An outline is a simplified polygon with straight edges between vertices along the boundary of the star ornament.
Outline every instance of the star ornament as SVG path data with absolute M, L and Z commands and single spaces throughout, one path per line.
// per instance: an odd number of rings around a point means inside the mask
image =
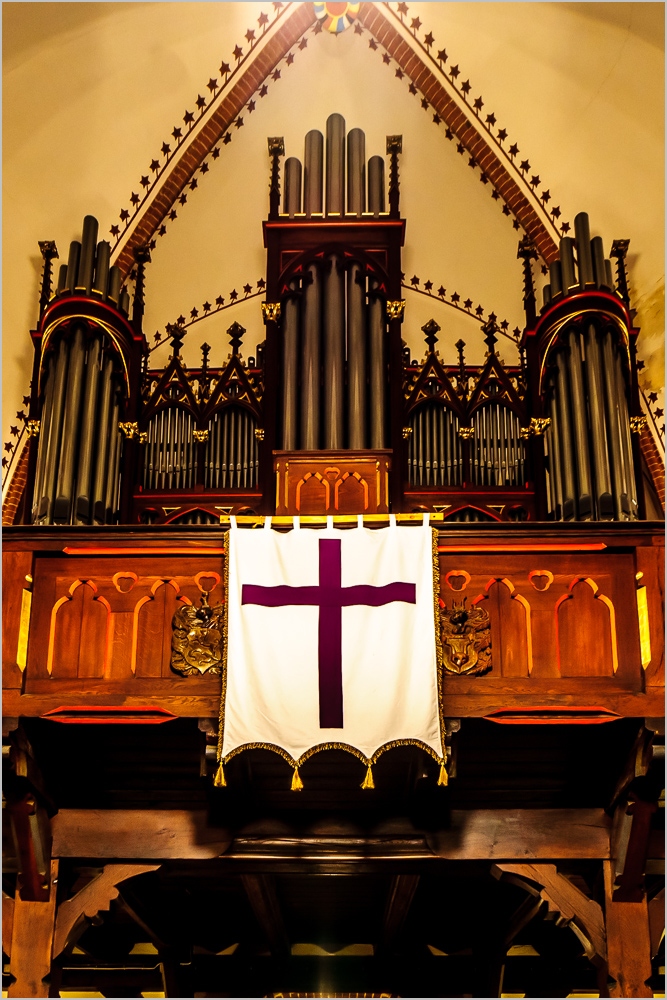
M 360 4 L 356 3 L 326 2 L 322 3 L 316 2 L 313 5 L 316 16 L 326 30 L 332 33 L 337 34 L 343 31 L 355 21 L 358 15 Z

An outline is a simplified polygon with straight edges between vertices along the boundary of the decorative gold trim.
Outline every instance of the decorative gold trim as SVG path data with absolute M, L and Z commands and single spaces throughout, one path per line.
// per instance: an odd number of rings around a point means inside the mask
M 138 440 L 140 444 L 145 444 L 148 440 L 148 433 L 149 432 L 145 431 L 143 432 L 139 432 L 138 436 Z
M 551 424 L 551 417 L 545 417 L 539 418 L 537 417 L 532 417 L 530 423 L 531 432 L 536 436 L 543 436 L 546 430 Z
M 642 415 L 640 416 L 632 416 L 629 419 L 631 433 L 641 434 L 648 425 L 647 418 Z
M 265 432 L 263 428 L 255 428 L 254 435 L 257 441 L 263 441 L 265 436 Z
M 118 422 L 118 430 L 129 440 L 139 436 L 139 430 L 137 421 L 131 422 L 128 421 L 124 422 Z
M 646 586 L 637 587 L 637 605 L 639 624 L 641 659 L 643 669 L 646 669 L 650 663 L 652 658 L 651 648 L 649 615 L 648 611 L 647 590 Z
M 458 428 L 458 436 L 464 440 L 468 440 L 473 437 L 474 433 L 474 427 L 462 426 Z
M 193 439 L 198 443 L 206 443 L 209 439 L 209 429 L 194 429 L 193 432 Z
M 265 325 L 269 322 L 278 322 L 281 317 L 281 302 L 262 302 L 261 306 L 263 321 Z
M 35 437 L 39 435 L 40 431 L 40 420 L 36 419 L 32 419 L 27 421 L 26 425 L 26 429 L 28 437 Z
M 406 302 L 406 301 L 402 299 L 400 300 L 388 300 L 386 303 L 386 310 L 387 318 L 391 320 L 403 318 Z
M 402 427 L 402 436 L 405 441 L 413 434 L 413 428 L 408 426 Z
M 235 748 L 223 758 L 222 754 L 227 680 L 229 566 L 229 542 L 224 561 L 224 593 L 222 675 L 217 753 L 218 767 L 214 782 L 215 787 L 227 786 L 223 768 L 230 760 L 245 750 L 264 749 L 276 752 L 293 767 L 292 790 L 301 790 L 303 786 L 298 771 L 299 767 L 316 753 L 330 749 L 339 749 L 350 753 L 366 764 L 367 772 L 362 788 L 374 787 L 369 782 L 368 772 L 384 752 L 398 746 L 414 745 L 424 750 L 441 766 L 438 784 L 446 784 L 446 731 L 444 718 L 442 652 L 439 631 L 440 609 L 439 603 L 440 575 L 438 548 L 438 530 L 432 527 L 433 592 L 434 598 L 434 630 L 435 634 L 439 729 L 443 756 L 439 756 L 432 747 L 420 740 L 408 738 L 390 741 L 379 747 L 370 758 L 351 745 L 335 741 L 322 743 L 311 747 L 296 759 L 283 748 L 275 744 L 262 742 L 247 743 Z M 422 519 L 423 515 L 419 514 L 415 518 Z M 445 771 L 444 780 L 442 773 L 444 767 Z
M 32 594 L 29 589 L 23 589 L 22 592 L 20 616 L 19 631 L 16 658 L 16 664 L 22 672 L 25 670 L 27 662 L 27 654 L 30 623 Z

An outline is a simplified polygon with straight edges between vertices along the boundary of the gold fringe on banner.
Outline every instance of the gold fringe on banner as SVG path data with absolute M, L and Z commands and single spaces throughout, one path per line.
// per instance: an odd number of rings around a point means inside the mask
M 366 775 L 363 782 L 360 787 L 365 790 L 368 789 L 374 789 L 375 787 L 373 778 L 372 769 L 370 765 L 368 765 Z
M 299 791 L 303 790 L 303 783 L 300 777 L 298 767 L 295 767 L 293 773 L 291 787 L 291 791 Z
M 448 775 L 445 763 L 442 761 L 440 768 L 439 776 L 438 778 L 437 785 L 442 786 L 448 786 Z
M 227 784 L 222 763 L 220 763 L 216 772 L 214 780 L 214 787 L 226 787 Z

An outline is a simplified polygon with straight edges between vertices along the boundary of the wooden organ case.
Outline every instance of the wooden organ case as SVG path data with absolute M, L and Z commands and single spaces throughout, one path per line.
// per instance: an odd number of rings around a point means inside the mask
M 134 298 L 90 216 L 51 289 L 52 244 L 47 244 L 31 392 L 26 487 L 4 541 L 4 713 L 15 760 L 21 760 L 22 719 L 62 725 L 131 726 L 198 719 L 209 745 L 202 774 L 213 762 L 221 679 L 206 671 L 183 676 L 171 667 L 172 620 L 179 607 L 223 600 L 224 520 L 228 515 L 436 515 L 443 617 L 463 600 L 489 613 L 492 649 L 490 667 L 479 672 L 446 660 L 443 689 L 449 736 L 475 717 L 506 725 L 591 725 L 629 718 L 654 720 L 664 713 L 662 526 L 643 477 L 640 434 L 647 433 L 639 402 L 635 343 L 622 240 L 614 243 L 615 278 L 600 237 L 590 238 L 587 215 L 576 217 L 576 239 L 563 238 L 538 310 L 531 263 L 537 254 L 527 236 L 520 244 L 526 318 L 518 365 L 503 364 L 494 317 L 482 328 L 488 353 L 482 366 L 469 365 L 459 341 L 456 358 L 441 358 L 435 319 L 424 325 L 426 358 L 414 362 L 400 335 L 409 318 L 402 295 L 401 254 L 406 229 L 399 210 L 400 135 L 387 137 L 386 157 L 366 158 L 364 133 L 334 113 L 321 131 L 307 133 L 303 161 L 285 154 L 282 138 L 270 138 L 270 200 L 263 241 L 267 252 L 265 341 L 247 361 L 241 354 L 244 329 L 230 326 L 230 353 L 222 365 L 210 365 L 207 343 L 199 367 L 187 367 L 182 359 L 183 324 L 171 328 L 171 357 L 164 368 L 152 368 L 142 325 L 148 247 L 135 249 Z M 73 848 L 75 821 L 63 808 L 53 845 L 22 819 L 29 796 L 43 819 L 56 808 L 42 794 L 34 760 L 10 803 L 21 901 L 48 906 L 59 859 L 109 857 L 108 847 Z M 615 849 L 610 824 L 600 808 L 598 839 L 578 856 L 608 860 Z M 169 857 L 148 836 L 138 860 Z M 624 792 L 614 802 L 621 823 L 633 823 Z M 444 846 L 440 857 L 477 859 Z M 201 857 L 189 842 L 177 857 Z M 641 872 L 631 900 L 642 900 Z

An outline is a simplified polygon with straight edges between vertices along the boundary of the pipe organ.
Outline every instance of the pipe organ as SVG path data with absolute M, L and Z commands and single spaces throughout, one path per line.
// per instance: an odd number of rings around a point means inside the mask
M 332 113 L 323 129 L 306 134 L 302 159 L 285 155 L 283 139 L 270 138 L 271 177 L 269 212 L 263 227 L 267 258 L 266 300 L 262 308 L 266 340 L 246 362 L 240 352 L 245 331 L 235 322 L 229 329 L 231 352 L 222 366 L 211 368 L 205 343 L 200 367 L 186 367 L 180 354 L 185 327 L 171 327 L 172 354 L 164 368 L 151 369 L 142 324 L 147 247 L 135 250 L 134 303 L 105 241 L 97 241 L 97 221 L 88 215 L 51 292 L 51 252 L 45 262 L 30 411 L 40 435 L 30 439 L 29 483 L 17 518 L 37 524 L 209 523 L 225 512 L 325 513 L 439 510 L 450 521 L 509 520 L 633 520 L 645 516 L 637 429 L 641 427 L 632 326 L 623 256 L 616 241 L 617 284 L 600 236 L 591 239 L 588 217 L 582 212 L 575 220 L 575 237 L 561 239 L 558 259 L 551 262 L 538 316 L 527 238 L 521 244 L 527 322 L 520 347 L 521 364 L 505 365 L 498 352 L 498 330 L 492 316 L 482 330 L 488 350 L 482 367 L 468 366 L 459 340 L 457 361 L 441 358 L 435 319 L 423 326 L 428 356 L 418 365 L 402 341 L 401 252 L 406 225 L 399 212 L 399 136 L 387 136 L 386 156 L 367 156 L 365 133 Z
M 540 322 L 546 347 L 541 367 L 541 391 L 549 423 L 546 434 L 548 514 L 555 520 L 632 520 L 638 517 L 636 461 L 631 438 L 629 412 L 632 402 L 628 395 L 633 380 L 630 325 L 618 309 L 620 296 L 616 293 L 609 260 L 604 258 L 601 238 L 590 239 L 588 215 L 581 213 L 575 219 L 576 239 L 564 238 L 560 245 L 560 259 L 550 265 L 550 282 L 544 287 L 544 309 Z M 546 318 L 554 318 L 547 326 Z

